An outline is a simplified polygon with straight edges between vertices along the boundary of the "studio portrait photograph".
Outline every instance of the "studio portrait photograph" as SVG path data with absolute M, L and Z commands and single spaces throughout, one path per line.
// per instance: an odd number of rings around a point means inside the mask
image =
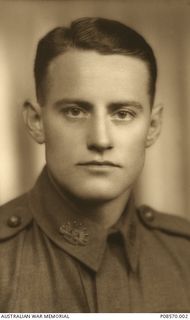
M 0 252 L 0 313 L 94 313 L 99 314 L 190 313 L 190 71 L 190 0 L 0 0 Z

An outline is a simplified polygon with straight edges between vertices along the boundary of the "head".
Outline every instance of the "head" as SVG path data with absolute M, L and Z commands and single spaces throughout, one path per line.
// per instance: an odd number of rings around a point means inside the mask
M 58 56 L 67 52 L 72 49 L 75 49 L 87 51 L 94 51 L 103 55 L 107 55 L 118 54 L 135 57 L 145 62 L 147 66 L 149 73 L 148 93 L 149 93 L 151 106 L 153 104 L 155 95 L 157 74 L 157 66 L 155 57 L 152 49 L 145 39 L 135 31 L 127 26 L 117 21 L 100 18 L 83 18 L 72 22 L 69 28 L 61 27 L 56 28 L 50 32 L 43 38 L 39 41 L 36 56 L 34 68 L 36 91 L 37 99 L 40 105 L 45 104 L 46 90 L 46 76 L 50 62 Z
M 74 197 L 85 200 L 102 201 L 107 201 L 129 192 L 140 173 L 144 163 L 145 149 L 153 144 L 156 140 L 160 131 L 161 108 L 154 106 L 154 101 L 157 73 L 156 61 L 152 49 L 142 36 L 130 28 L 116 21 L 99 18 L 84 18 L 72 22 L 69 28 L 61 27 L 54 29 L 41 39 L 38 45 L 34 69 L 37 99 L 38 103 L 34 105 L 29 103 L 25 104 L 24 118 L 30 133 L 38 143 L 45 143 L 46 149 L 46 158 L 48 169 L 66 193 Z

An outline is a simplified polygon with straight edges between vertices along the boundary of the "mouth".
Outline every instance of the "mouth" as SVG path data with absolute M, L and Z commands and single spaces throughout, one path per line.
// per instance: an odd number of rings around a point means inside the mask
M 89 167 L 87 166 L 91 167 L 93 166 L 100 167 L 115 167 L 120 168 L 122 167 L 118 164 L 113 162 L 107 161 L 97 161 L 93 160 L 95 161 L 81 162 L 77 164 L 80 166 L 85 166 Z

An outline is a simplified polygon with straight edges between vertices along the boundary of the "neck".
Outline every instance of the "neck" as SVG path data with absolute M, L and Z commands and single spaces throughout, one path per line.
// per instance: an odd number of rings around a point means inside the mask
M 114 199 L 107 201 L 103 202 L 82 200 L 77 199 L 63 190 L 54 179 L 49 172 L 49 177 L 57 191 L 63 199 L 65 204 L 68 208 L 70 210 L 74 211 L 78 215 L 82 216 L 95 222 L 99 224 L 103 227 L 107 229 L 114 225 L 118 220 L 122 214 L 125 208 L 129 198 L 130 194 L 129 190 L 118 197 Z
M 86 203 L 81 203 L 80 208 L 79 210 L 82 212 L 83 216 L 85 216 L 89 219 L 93 220 L 94 221 L 102 226 L 107 229 L 114 225 L 118 220 L 122 214 L 125 208 L 128 201 L 129 196 L 130 195 L 125 193 L 118 197 L 118 198 L 103 202 L 99 203 L 90 203 L 84 204 Z M 79 208 L 78 204 L 76 208 Z

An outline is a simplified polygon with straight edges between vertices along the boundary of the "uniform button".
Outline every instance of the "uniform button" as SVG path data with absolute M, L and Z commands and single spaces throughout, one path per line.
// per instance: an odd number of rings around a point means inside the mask
M 146 211 L 144 214 L 146 219 L 150 221 L 153 221 L 154 219 L 154 215 L 152 211 Z
M 10 217 L 9 218 L 7 221 L 7 225 L 12 228 L 16 228 L 16 227 L 20 226 L 22 221 L 21 222 L 21 217 L 19 216 L 14 215 Z

